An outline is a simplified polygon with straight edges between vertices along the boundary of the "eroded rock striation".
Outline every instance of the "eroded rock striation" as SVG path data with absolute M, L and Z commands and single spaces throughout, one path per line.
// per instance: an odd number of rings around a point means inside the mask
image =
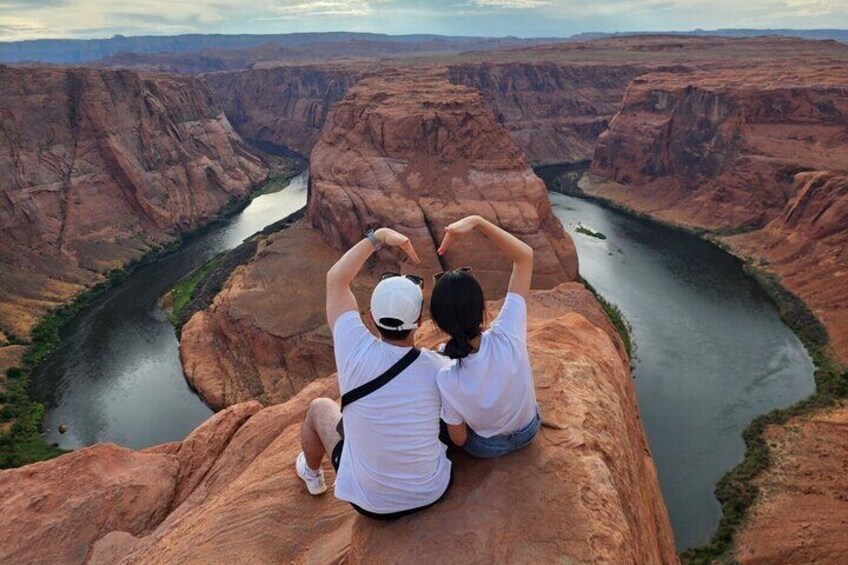
M 738 252 L 780 275 L 785 285 L 801 297 L 827 325 L 835 354 L 848 362 L 848 299 L 842 290 L 848 271 L 848 257 L 843 253 L 847 234 L 845 181 L 848 170 L 848 73 L 844 67 L 819 66 L 792 68 L 777 66 L 767 69 L 681 74 L 657 73 L 635 79 L 629 88 L 622 109 L 599 139 L 590 173 L 596 176 L 583 183 L 587 191 L 666 221 L 712 231 Z
M 448 77 L 452 83 L 466 85 L 480 90 L 486 102 L 531 163 L 538 165 L 586 160 L 592 157 L 596 137 L 606 129 L 610 118 L 617 112 L 622 95 L 631 81 L 648 70 L 644 65 L 622 65 L 559 64 L 552 62 L 529 62 L 488 63 L 454 65 L 448 66 Z
M 104 70 L 0 67 L 0 131 L 6 141 L 0 151 L 0 327 L 23 337 L 46 309 L 64 302 L 114 269 L 173 239 L 181 232 L 201 225 L 231 200 L 242 197 L 269 173 L 266 164 L 242 142 L 207 89 L 195 79 Z
M 342 66 L 324 65 L 280 65 L 235 72 L 210 73 L 201 77 L 220 102 L 228 118 L 240 135 L 246 139 L 288 148 L 308 157 L 319 136 L 333 105 L 342 99 L 348 89 L 355 83 L 362 71 L 355 65 Z
M 307 218 L 335 248 L 344 249 L 357 242 L 369 226 L 391 226 L 410 236 L 422 260 L 422 269 L 436 271 L 469 263 L 477 272 L 501 278 L 509 264 L 483 236 L 470 237 L 441 258 L 435 252 L 448 224 L 468 214 L 480 214 L 527 241 L 536 251 L 535 283 L 546 288 L 577 277 L 577 259 L 574 245 L 552 212 L 544 183 L 533 173 L 523 155 L 474 89 L 449 83 L 440 71 L 389 71 L 363 78 L 338 104 L 311 156 L 310 191 Z
M 338 396 L 334 377 L 318 379 L 286 403 L 264 408 L 257 402 L 242 403 L 218 413 L 183 441 L 136 452 L 113 446 L 95 446 L 46 462 L 0 473 L 0 510 L 18 517 L 0 532 L 0 562 L 36 562 L 47 558 L 67 562 L 117 563 L 348 562 L 457 562 L 487 563 L 537 560 L 582 563 L 675 563 L 677 559 L 653 464 L 638 416 L 628 360 L 618 337 L 592 295 L 576 282 L 534 293 L 529 301 L 530 345 L 544 426 L 539 436 L 528 449 L 491 462 L 455 456 L 455 484 L 443 503 L 415 517 L 384 525 L 356 515 L 349 506 L 330 495 L 310 498 L 291 467 L 298 450 L 300 423 L 310 398 L 321 395 Z M 433 346 L 439 341 L 435 329 L 428 324 L 421 331 L 421 346 Z

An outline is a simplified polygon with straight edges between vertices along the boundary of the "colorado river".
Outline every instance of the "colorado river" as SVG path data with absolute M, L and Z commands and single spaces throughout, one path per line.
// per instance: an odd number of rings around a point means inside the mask
M 718 523 L 721 509 L 713 493 L 717 480 L 742 459 L 744 448 L 741 433 L 755 416 L 790 405 L 814 392 L 813 365 L 799 339 L 780 319 L 776 309 L 753 279 L 745 274 L 740 261 L 700 238 L 622 213 L 586 200 L 551 193 L 553 209 L 577 245 L 581 274 L 600 294 L 619 307 L 630 324 L 635 345 L 634 374 L 640 411 L 658 471 L 679 550 L 709 541 Z M 575 232 L 580 224 L 607 237 L 603 239 Z
M 220 252 L 233 248 L 264 227 L 305 206 L 308 176 L 305 172 L 293 179 L 284 190 L 258 196 L 240 213 L 189 239 L 179 250 L 136 270 L 121 284 L 100 296 L 64 329 L 60 345 L 33 377 L 33 395 L 51 406 L 46 415 L 45 427 L 51 429 L 46 440 L 68 450 L 105 441 L 136 448 L 182 439 L 213 412 L 190 390 L 183 376 L 174 329 L 166 315 L 157 305 L 158 298 L 183 277 Z M 62 423 L 69 428 L 64 435 L 56 431 Z

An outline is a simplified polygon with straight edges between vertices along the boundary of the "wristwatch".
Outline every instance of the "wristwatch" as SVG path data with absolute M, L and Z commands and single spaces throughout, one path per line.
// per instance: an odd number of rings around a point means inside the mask
M 364 235 L 372 244 L 376 251 L 382 250 L 383 244 L 379 240 L 376 235 L 376 230 L 372 228 L 367 231 Z

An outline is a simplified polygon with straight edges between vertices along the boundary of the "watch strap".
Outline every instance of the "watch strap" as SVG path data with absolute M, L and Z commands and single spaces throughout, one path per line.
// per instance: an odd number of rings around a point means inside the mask
M 367 239 L 371 242 L 376 251 L 379 251 L 383 246 L 381 242 L 377 238 L 375 229 L 370 229 L 364 234 Z

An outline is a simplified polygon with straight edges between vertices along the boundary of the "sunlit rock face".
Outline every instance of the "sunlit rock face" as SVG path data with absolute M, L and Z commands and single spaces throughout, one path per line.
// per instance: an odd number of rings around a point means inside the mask
M 207 89 L 193 78 L 140 74 L 133 71 L 0 67 L 0 130 L 5 141 L 0 150 L 0 327 L 24 336 L 42 313 L 68 299 L 113 269 L 172 239 L 181 232 L 203 224 L 232 199 L 242 197 L 269 173 L 266 164 L 242 142 Z
M 335 108 L 311 157 L 308 219 L 334 247 L 345 249 L 360 239 L 367 228 L 375 225 L 395 227 L 410 236 L 423 262 L 422 269 L 435 271 L 470 264 L 483 275 L 504 281 L 512 265 L 481 235 L 467 238 L 441 258 L 435 253 L 446 225 L 469 214 L 480 214 L 520 237 L 536 250 L 535 285 L 546 288 L 577 277 L 577 258 L 573 243 L 551 211 L 544 183 L 531 170 L 523 154 L 496 119 L 477 90 L 449 83 L 441 71 L 406 70 L 385 72 L 362 79 Z

